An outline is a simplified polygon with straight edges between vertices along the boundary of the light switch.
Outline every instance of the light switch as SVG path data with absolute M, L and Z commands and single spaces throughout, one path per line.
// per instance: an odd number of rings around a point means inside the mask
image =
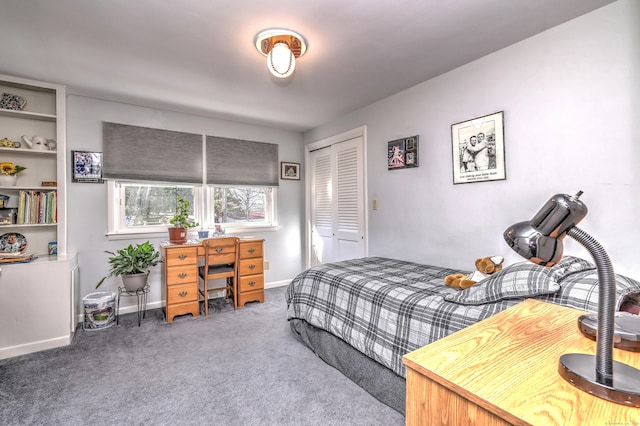
M 372 204 L 372 208 L 373 210 L 377 210 L 378 208 L 378 203 L 377 199 L 373 199 Z

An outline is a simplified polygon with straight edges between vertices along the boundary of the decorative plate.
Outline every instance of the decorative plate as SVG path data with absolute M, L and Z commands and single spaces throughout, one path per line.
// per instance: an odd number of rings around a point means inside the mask
M 27 239 L 22 234 L 16 233 L 4 233 L 0 238 L 0 251 L 7 253 L 17 253 L 22 252 L 26 249 L 27 245 Z

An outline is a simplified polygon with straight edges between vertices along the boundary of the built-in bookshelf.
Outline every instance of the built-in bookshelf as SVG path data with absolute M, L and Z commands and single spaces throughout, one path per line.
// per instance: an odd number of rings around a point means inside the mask
M 0 75 L 0 96 L 8 95 L 26 101 L 22 109 L 0 108 L 0 140 L 5 140 L 0 145 L 0 163 L 8 162 L 27 168 L 18 174 L 15 184 L 0 184 L 0 195 L 4 199 L 0 211 L 0 252 L 2 249 L 2 236 L 13 233 L 23 237 L 27 244 L 26 251 L 41 257 L 49 255 L 49 245 L 54 242 L 58 253 L 66 253 L 67 245 L 66 238 L 65 183 L 67 159 L 65 155 L 66 137 L 65 115 L 66 107 L 66 91 L 64 86 L 7 76 Z M 49 142 L 44 146 L 28 143 L 35 140 L 34 136 Z
M 7 170 L 17 165 L 25 167 L 14 179 L 0 178 L 0 269 L 0 287 L 4 294 L 0 299 L 0 359 L 69 344 L 76 326 L 75 311 L 78 282 L 78 270 L 77 255 L 67 251 L 66 209 L 66 180 L 67 170 L 65 114 L 66 108 L 66 90 L 64 86 L 4 75 L 0 75 L 0 163 L 11 163 Z M 16 247 L 23 248 L 30 256 L 18 260 L 12 259 Z M 21 110 L 8 103 L 7 99 L 27 100 Z

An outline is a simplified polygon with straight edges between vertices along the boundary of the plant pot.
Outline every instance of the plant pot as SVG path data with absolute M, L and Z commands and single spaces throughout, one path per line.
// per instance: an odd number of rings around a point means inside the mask
M 170 243 L 175 244 L 181 244 L 187 242 L 187 234 L 188 228 L 171 227 L 168 228 L 169 234 L 169 239 Z
M 17 175 L 0 175 L 0 186 L 16 186 L 17 182 Z
M 124 286 L 127 291 L 135 291 L 144 288 L 147 282 L 147 277 L 148 279 L 149 272 L 145 272 L 145 273 L 121 275 Z

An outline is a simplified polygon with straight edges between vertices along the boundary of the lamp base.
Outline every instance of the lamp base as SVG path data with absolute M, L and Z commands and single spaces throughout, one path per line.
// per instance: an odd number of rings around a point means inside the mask
M 600 384 L 596 380 L 596 357 L 588 354 L 565 354 L 560 357 L 558 371 L 563 378 L 579 389 L 606 400 L 623 405 L 640 408 L 640 389 L 637 387 L 640 382 L 640 371 L 633 367 L 617 361 L 613 361 L 613 385 Z
M 640 352 L 640 316 L 632 314 L 628 312 L 616 312 L 614 316 L 614 347 L 620 349 L 629 351 Z M 595 341 L 597 340 L 598 318 L 596 314 L 584 314 L 578 318 L 578 325 L 579 329 L 583 335 Z

